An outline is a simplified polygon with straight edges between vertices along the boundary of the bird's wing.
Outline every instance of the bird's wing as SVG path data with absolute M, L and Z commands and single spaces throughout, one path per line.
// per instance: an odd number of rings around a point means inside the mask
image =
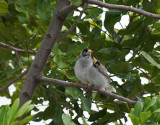
M 100 73 L 104 75 L 109 81 L 110 83 L 110 78 L 107 72 L 108 72 L 106 68 L 102 65 L 101 68 L 98 69 Z

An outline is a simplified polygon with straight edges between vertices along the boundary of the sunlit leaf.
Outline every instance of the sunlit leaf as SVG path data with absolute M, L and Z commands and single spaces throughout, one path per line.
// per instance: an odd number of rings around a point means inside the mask
M 160 65 L 150 56 L 147 52 L 143 51 L 139 52 L 150 62 L 153 66 L 155 66 L 160 69 Z
M 20 117 L 24 115 L 25 112 L 26 114 L 27 107 L 30 105 L 31 101 L 30 99 L 29 101 L 28 101 L 20 108 L 16 114 L 15 118 Z
M 153 106 L 156 102 L 157 101 L 157 97 L 154 97 L 148 104 L 144 109 L 145 112 L 148 111 L 149 108 Z
M 140 112 L 140 119 L 143 124 L 147 119 L 149 119 L 150 118 L 152 114 L 151 111 L 147 111 L 149 112 Z
M 0 0 L 0 12 L 1 14 L 9 12 L 8 11 L 8 6 L 7 2 L 3 1 L 5 0 Z
M 76 125 L 72 120 L 70 116 L 64 113 L 62 116 L 62 118 L 64 125 Z
M 76 6 L 80 6 L 82 3 L 82 1 L 80 0 L 69 0 L 72 4 Z
M 18 97 L 14 102 L 13 104 L 8 112 L 8 122 L 7 120 L 8 125 L 15 119 L 15 116 L 17 112 L 19 105 L 19 103 L 20 101 Z
M 6 106 L 2 106 L 0 109 L 0 125 L 7 125 L 8 118 L 7 120 L 8 117 L 7 114 L 10 108 L 8 105 L 4 105 Z

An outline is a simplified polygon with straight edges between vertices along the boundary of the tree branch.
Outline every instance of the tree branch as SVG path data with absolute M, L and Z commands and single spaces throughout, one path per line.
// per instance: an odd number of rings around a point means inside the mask
M 145 16 L 150 17 L 157 19 L 160 19 L 160 15 L 155 14 L 147 12 L 143 10 L 135 8 L 128 6 L 120 5 L 116 5 L 100 2 L 102 1 L 94 0 L 86 0 L 86 3 L 94 4 L 99 6 L 111 9 L 116 9 L 130 11 L 140 14 Z
M 23 87 L 19 96 L 20 100 L 20 107 L 27 101 L 31 99 L 32 99 L 34 93 L 38 84 L 39 84 L 38 78 L 42 76 L 44 68 L 55 44 L 58 36 L 59 36 L 60 33 L 65 20 L 67 16 L 71 11 L 75 9 L 75 7 L 70 5 L 70 2 L 67 0 L 57 0 L 56 7 L 51 20 L 47 31 L 39 48 L 37 52 L 34 60 L 31 66 L 30 67 L 23 85 Z
M 7 84 L 2 88 L 4 89 L 0 89 L 0 93 L 4 92 L 7 88 L 15 82 L 22 78 L 23 76 L 27 74 L 28 70 L 26 70 L 14 79 L 8 82 L 8 84 Z
M 156 94 L 158 94 L 157 89 L 156 91 L 156 86 L 154 81 L 149 74 L 138 67 L 136 68 L 139 69 L 151 82 L 154 88 Z
M 9 45 L 2 42 L 0 42 L 0 46 L 4 48 L 8 48 L 11 49 L 16 52 L 26 53 L 30 54 L 34 54 L 34 56 L 37 52 L 32 50 L 28 50 L 26 51 L 22 49 L 14 47 L 14 46 Z M 51 55 L 49 57 L 53 58 L 55 56 Z
M 84 9 L 81 11 L 79 16 L 75 23 L 70 27 L 70 29 L 61 36 L 60 37 L 57 41 L 57 43 L 61 42 L 65 37 L 73 31 L 76 26 L 78 22 L 79 21 L 80 21 L 83 14 L 87 8 L 88 6 L 88 4 L 85 4 Z
M 137 101 L 134 101 L 127 98 L 125 98 L 116 94 L 111 93 L 104 90 L 99 90 L 95 87 L 92 87 L 91 90 L 98 91 L 98 93 L 100 93 L 106 96 L 109 96 L 115 99 L 116 99 L 126 102 L 126 103 L 134 105 Z M 55 79 L 44 77 L 39 78 L 39 81 L 42 82 L 54 83 L 55 84 L 65 86 L 70 86 L 75 87 L 75 85 L 76 84 L 72 82 L 68 82 L 61 80 Z M 78 84 L 76 87 L 86 89 L 84 84 Z
M 2 42 L 0 42 L 0 46 L 4 48 L 9 48 L 15 51 L 25 53 L 36 54 L 36 52 L 32 50 L 28 50 L 28 52 L 22 49 L 17 48 L 10 45 L 6 44 Z

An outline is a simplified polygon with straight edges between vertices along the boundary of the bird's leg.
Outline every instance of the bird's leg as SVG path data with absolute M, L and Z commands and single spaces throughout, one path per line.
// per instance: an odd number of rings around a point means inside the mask
M 89 89 L 92 90 L 94 86 L 95 85 L 91 85 Z
M 98 88 L 97 90 L 98 94 L 100 92 L 100 88 Z
M 87 89 L 88 87 L 88 83 L 86 84 L 84 84 L 84 88 Z
M 74 86 L 78 86 L 78 85 L 80 82 L 81 81 L 77 81 L 74 85 Z

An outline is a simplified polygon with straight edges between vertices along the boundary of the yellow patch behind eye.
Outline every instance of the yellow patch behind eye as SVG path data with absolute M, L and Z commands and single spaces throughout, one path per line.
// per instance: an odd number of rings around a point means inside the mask
M 98 64 L 94 64 L 96 65 L 97 68 L 98 66 Z
M 86 51 L 82 52 L 85 53 L 86 53 Z

